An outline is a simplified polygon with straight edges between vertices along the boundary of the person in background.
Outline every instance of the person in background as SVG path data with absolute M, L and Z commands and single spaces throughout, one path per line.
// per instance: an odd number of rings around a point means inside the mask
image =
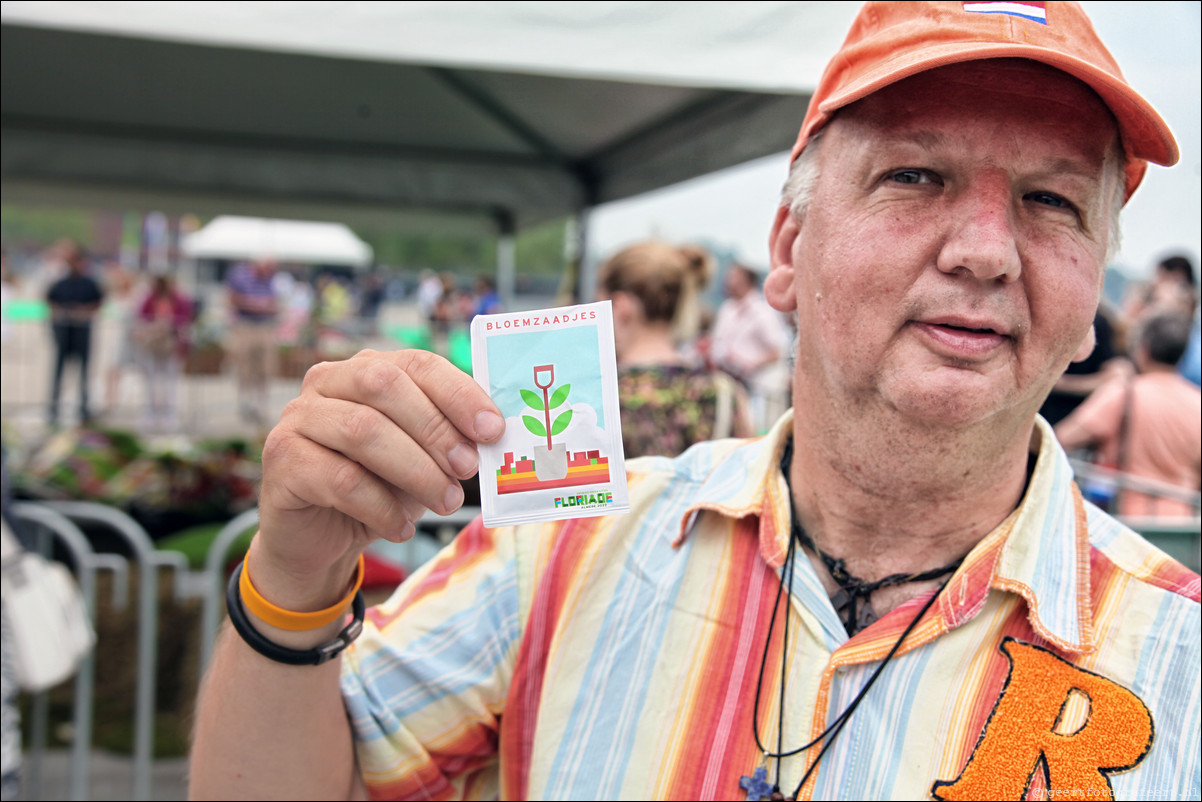
M 711 357 L 715 366 L 744 382 L 750 392 L 755 428 L 761 432 L 788 407 L 790 381 L 786 357 L 789 349 L 790 337 L 788 326 L 782 316 L 768 304 L 760 290 L 758 275 L 746 266 L 735 264 L 728 269 L 724 279 L 724 290 L 727 297 L 719 308 L 711 336 Z
M 417 304 L 422 313 L 424 319 L 431 328 L 435 326 L 437 315 L 437 308 L 444 291 L 443 283 L 434 271 L 428 269 L 421 271 L 416 291 Z
M 1199 310 L 1195 310 L 1191 326 L 1189 341 L 1185 352 L 1178 364 L 1178 373 L 1196 386 L 1202 386 L 1202 319 L 1199 315 Z
M 226 281 L 228 302 L 234 318 L 228 342 L 236 372 L 240 415 L 249 422 L 260 425 L 267 421 L 270 379 L 274 372 L 276 352 L 275 324 L 279 305 L 275 294 L 273 280 L 277 267 L 273 260 L 262 258 L 252 263 L 239 263 L 234 267 Z
M 121 381 L 126 370 L 139 367 L 134 340 L 142 296 L 137 292 L 138 276 L 115 261 L 107 264 L 104 274 L 104 287 L 108 303 L 116 307 L 118 338 L 116 355 L 107 367 L 105 374 L 105 411 L 115 410 L 120 402 Z
M 380 332 L 378 323 L 380 311 L 386 296 L 386 287 L 383 275 L 377 271 L 367 275 L 363 280 L 358 305 L 358 314 L 360 326 L 360 334 L 367 336 L 375 336 Z
M 22 739 L 18 699 L 19 691 L 8 619 L 6 610 L 0 608 L 0 689 L 0 797 L 4 800 L 15 800 L 20 798 L 22 754 Z M 0 515 L 25 549 L 32 545 L 26 538 L 24 530 L 10 514 L 11 494 L 6 452 L 0 446 Z
M 624 454 L 628 458 L 644 455 L 676 456 L 696 442 L 733 436 L 744 437 L 754 433 L 745 389 L 725 374 L 685 360 L 679 345 L 695 336 L 698 318 L 697 297 L 712 273 L 712 257 L 700 248 L 647 241 L 626 248 L 612 257 L 600 269 L 599 298 L 612 301 Z
M 17 298 L 17 284 L 15 275 L 10 265 L 7 250 L 0 249 L 0 343 L 7 343 L 12 333 L 8 319 L 9 305 Z
M 99 283 L 88 274 L 89 262 L 87 256 L 75 242 L 68 241 L 63 244 L 62 258 L 67 267 L 67 275 L 52 284 L 47 293 L 46 299 L 49 306 L 55 346 L 55 356 L 49 412 L 49 419 L 52 425 L 58 424 L 62 376 L 67 362 L 76 362 L 79 366 L 79 417 L 81 424 L 86 425 L 92 419 L 89 404 L 89 362 L 91 353 L 93 322 L 104 296 Z
M 489 276 L 479 276 L 474 280 L 475 302 L 471 317 L 482 314 L 495 314 L 503 311 L 503 305 L 500 297 L 497 292 L 495 280 Z
M 189 298 L 176 289 L 173 278 L 167 275 L 156 275 L 153 280 L 151 289 L 141 303 L 138 311 L 137 344 L 147 390 L 147 423 L 152 430 L 170 431 L 178 428 L 178 383 L 183 361 L 188 346 L 193 307 Z
M 1094 318 L 1094 335 L 1097 342 L 1087 359 L 1071 363 L 1056 383 L 1040 410 L 1040 414 L 1050 424 L 1054 426 L 1066 417 L 1075 409 L 1093 392 L 1111 380 L 1128 378 L 1133 370 L 1131 363 L 1115 346 L 1115 333 L 1109 314 L 1100 307 Z
M 1066 450 L 1094 447 L 1100 452 L 1100 462 L 1125 473 L 1156 480 L 1188 490 L 1199 490 L 1202 477 L 1202 391 L 1176 373 L 1176 366 L 1185 350 L 1190 333 L 1190 321 L 1169 310 L 1148 315 L 1136 328 L 1132 354 L 1138 373 L 1134 378 L 1119 377 L 1099 389 L 1054 428 L 1057 438 Z M 1179 501 L 1160 499 L 1132 490 L 1123 490 L 1117 512 L 1123 515 L 1191 516 L 1198 511 Z
M 1129 295 L 1124 310 L 1124 318 L 1129 328 L 1136 328 L 1145 316 L 1167 309 L 1176 310 L 1188 318 L 1193 315 L 1197 302 L 1197 281 L 1191 260 L 1184 255 L 1175 254 L 1158 261 L 1150 283 L 1138 285 Z

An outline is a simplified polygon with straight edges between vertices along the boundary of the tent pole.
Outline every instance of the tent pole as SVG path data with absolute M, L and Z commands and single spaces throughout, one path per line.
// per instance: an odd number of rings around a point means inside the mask
M 569 265 L 574 266 L 578 281 L 576 289 L 576 301 L 583 303 L 595 300 L 596 294 L 597 271 L 596 260 L 587 259 L 589 224 L 592 206 L 580 208 L 570 222 L 566 246 L 568 250 L 567 256 Z
M 505 309 L 513 310 L 515 301 L 515 283 L 516 267 L 515 244 L 515 223 L 512 215 L 504 214 L 498 216 L 498 229 L 496 285 L 498 294 Z

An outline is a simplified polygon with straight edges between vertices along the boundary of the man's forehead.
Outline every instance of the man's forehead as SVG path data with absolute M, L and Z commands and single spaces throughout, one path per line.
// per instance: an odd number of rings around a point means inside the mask
M 944 124 L 949 120 L 965 125 L 966 132 L 988 120 L 992 122 L 1012 122 L 1023 130 L 1023 139 L 1051 145 L 1063 142 L 1065 149 L 1048 157 L 1057 160 L 1056 166 L 1069 171 L 1094 172 L 1093 158 L 1080 159 L 1081 155 L 1104 157 L 1118 140 L 1118 126 L 1109 109 L 1089 86 L 1059 70 L 1031 61 L 1003 59 L 949 65 L 915 75 L 885 87 L 837 112 L 833 119 L 871 122 L 877 135 L 929 149 L 946 146 L 958 133 L 957 126 Z

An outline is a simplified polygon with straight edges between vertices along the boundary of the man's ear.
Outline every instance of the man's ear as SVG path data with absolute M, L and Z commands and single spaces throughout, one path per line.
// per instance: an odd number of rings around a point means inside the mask
M 1090 330 L 1072 358 L 1073 363 L 1082 362 L 1090 356 L 1096 346 L 1096 329 L 1092 324 Z
M 769 239 L 771 268 L 763 283 L 764 297 L 774 309 L 786 313 L 795 310 L 797 305 L 794 285 L 793 246 L 801 231 L 798 222 L 786 206 L 780 206 L 778 210 Z

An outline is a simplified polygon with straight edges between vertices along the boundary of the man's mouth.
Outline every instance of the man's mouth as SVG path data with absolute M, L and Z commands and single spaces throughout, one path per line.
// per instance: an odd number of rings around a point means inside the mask
M 992 328 L 988 327 L 973 327 L 956 325 L 952 324 L 939 323 L 934 325 L 953 330 L 984 334 L 997 334 L 998 332 Z
M 1001 346 L 1009 339 L 1009 335 L 996 326 L 984 321 L 978 321 L 955 319 L 936 319 L 925 321 L 915 321 L 914 326 L 937 351 L 956 358 L 968 358 L 984 356 Z

